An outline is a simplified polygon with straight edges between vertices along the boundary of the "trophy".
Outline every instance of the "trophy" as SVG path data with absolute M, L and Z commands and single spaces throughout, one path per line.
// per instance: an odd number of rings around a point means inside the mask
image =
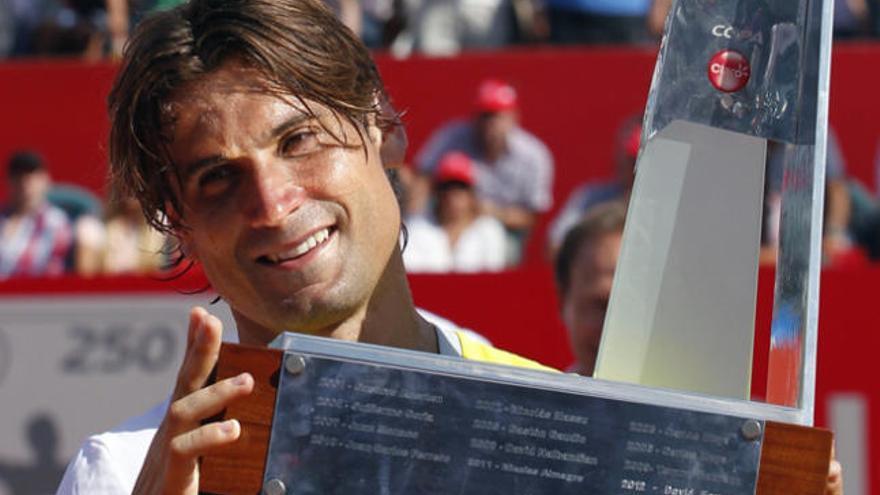
M 255 391 L 220 414 L 241 421 L 242 437 L 226 450 L 202 459 L 200 478 L 202 492 L 220 494 L 584 494 L 747 495 L 823 493 L 831 453 L 832 433 L 812 427 L 816 353 L 818 281 L 831 38 L 832 0 L 676 0 L 672 6 L 648 102 L 635 185 L 597 366 L 597 379 L 534 371 L 429 354 L 285 333 L 268 349 L 223 345 L 215 377 L 220 380 L 248 370 L 255 378 Z M 771 142 L 785 155 L 785 175 L 767 404 L 749 401 L 758 254 L 767 150 Z

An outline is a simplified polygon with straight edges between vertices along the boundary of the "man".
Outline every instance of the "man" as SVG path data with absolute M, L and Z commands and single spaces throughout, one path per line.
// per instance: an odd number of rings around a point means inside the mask
M 562 319 L 567 329 L 571 349 L 577 360 L 568 370 L 586 376 L 593 375 L 615 271 L 620 252 L 627 207 L 625 202 L 615 201 L 597 206 L 577 223 L 566 235 L 555 262 L 555 275 Z M 843 495 L 842 465 L 836 460 L 832 460 L 827 477 L 825 495 Z
M 550 36 L 551 42 L 562 44 L 582 43 L 601 44 L 640 43 L 662 36 L 666 16 L 671 5 L 671 0 L 539 0 L 543 3 L 550 28 Z
M 413 305 L 399 247 L 401 211 L 380 157 L 384 127 L 393 138 L 394 119 L 381 113 L 385 90 L 367 50 L 319 0 L 271 0 L 233 1 L 196 0 L 143 21 L 133 35 L 109 101 L 112 126 L 110 140 L 111 174 L 116 187 L 137 197 L 148 221 L 175 236 L 188 257 L 201 264 L 214 290 L 230 304 L 241 343 L 264 346 L 283 330 L 531 367 L 540 365 L 474 342 L 457 332 L 442 331 L 420 315 Z M 253 379 L 248 373 L 201 388 L 216 361 L 220 345 L 221 323 L 199 307 L 190 314 L 187 349 L 169 405 L 131 422 L 119 430 L 90 438 L 69 467 L 58 493 L 197 493 L 199 484 L 198 458 L 235 442 L 241 431 L 237 420 L 201 423 L 253 390 Z
M 454 56 L 463 50 L 474 49 L 498 49 L 510 44 L 514 41 L 516 33 L 513 0 L 402 0 L 401 6 L 406 14 L 406 24 L 404 29 L 392 44 L 392 51 L 398 56 L 404 57 L 416 52 L 430 56 Z
M 614 201 L 597 206 L 577 223 L 565 236 L 555 260 L 555 275 L 562 319 L 567 329 L 571 349 L 577 360 L 568 370 L 588 377 L 593 374 L 615 269 L 619 254 L 626 215 L 626 202 Z
M 591 181 L 582 184 L 572 191 L 562 208 L 552 222 L 548 231 L 548 240 L 547 251 L 550 258 L 554 258 L 567 232 L 594 207 L 607 202 L 617 200 L 628 202 L 634 183 L 636 162 L 639 151 L 642 131 L 641 116 L 635 116 L 626 120 L 618 132 L 614 152 L 615 174 L 613 179 L 599 182 Z
M 475 186 L 485 212 L 500 220 L 521 246 L 538 213 L 547 211 L 552 205 L 553 162 L 549 150 L 539 139 L 519 126 L 517 93 L 510 84 L 497 80 L 485 80 L 479 87 L 475 104 L 475 118 L 471 121 L 455 121 L 442 128 L 433 135 L 416 157 L 416 164 L 425 184 L 429 184 L 440 158 L 450 151 L 461 151 L 472 159 L 477 172 Z
M 19 277 L 57 276 L 64 273 L 66 260 L 72 244 L 72 231 L 65 213 L 48 202 L 47 195 L 51 184 L 51 180 L 42 158 L 34 152 L 25 151 L 14 154 L 9 162 L 7 174 L 9 185 L 9 203 L 0 213 L 0 280 Z

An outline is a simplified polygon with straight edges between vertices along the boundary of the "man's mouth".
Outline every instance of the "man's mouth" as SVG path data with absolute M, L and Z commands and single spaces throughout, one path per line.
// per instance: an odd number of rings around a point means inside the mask
M 260 256 L 257 260 L 260 264 L 275 265 L 296 259 L 304 256 L 318 247 L 326 243 L 336 229 L 332 227 L 327 227 L 315 232 L 301 242 L 289 249 L 275 253 Z

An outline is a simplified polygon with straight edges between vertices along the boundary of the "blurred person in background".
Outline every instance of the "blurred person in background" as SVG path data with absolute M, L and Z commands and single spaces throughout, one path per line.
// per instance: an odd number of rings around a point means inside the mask
M 585 216 L 567 233 L 557 256 L 554 269 L 561 316 L 567 331 L 571 348 L 576 360 L 567 371 L 591 377 L 594 373 L 607 309 L 610 298 L 615 270 L 620 253 L 627 206 L 625 202 L 615 201 L 598 206 Z M 832 458 L 826 480 L 824 495 L 843 495 L 843 481 L 841 464 Z
M 627 204 L 622 201 L 611 201 L 597 206 L 579 219 L 565 235 L 555 260 L 555 276 L 561 316 L 568 333 L 569 342 L 576 361 L 568 370 L 586 376 L 593 374 L 617 261 L 619 255 L 626 215 Z
M 657 39 L 662 35 L 666 16 L 673 0 L 543 0 L 543 12 L 549 24 L 551 42 L 559 44 L 621 44 L 644 43 Z
M 441 159 L 436 171 L 433 185 L 434 191 L 433 214 L 412 217 L 407 220 L 407 248 L 403 253 L 404 263 L 408 272 L 475 272 L 500 271 L 507 265 L 506 254 L 506 234 L 503 226 L 497 219 L 480 213 L 479 200 L 474 190 L 475 170 L 470 157 L 460 152 L 449 152 Z
M 73 246 L 67 260 L 67 270 L 82 275 L 88 275 L 94 273 L 98 268 L 90 269 L 88 265 L 88 257 L 91 252 L 103 244 L 103 211 L 102 201 L 92 192 L 78 185 L 55 182 L 50 189 L 47 198 L 50 203 L 64 211 L 72 227 L 73 235 Z
M 618 200 L 628 203 L 635 179 L 635 167 L 640 147 L 642 128 L 642 115 L 629 117 L 620 128 L 615 143 L 614 158 L 615 164 L 614 168 L 615 176 L 612 180 L 589 181 L 576 187 L 569 196 L 564 205 L 552 222 L 548 230 L 548 258 L 553 259 L 568 231 L 592 209 L 606 202 Z
M 877 0 L 836 0 L 834 4 L 834 35 L 836 39 L 844 39 L 865 37 L 871 35 L 872 28 L 871 23 L 872 10 L 868 3 L 877 3 Z
M 8 0 L 0 0 L 0 59 L 7 57 L 11 54 L 14 46 L 16 25 L 12 11 L 8 4 Z
M 127 196 L 110 203 L 106 220 L 106 230 L 101 269 L 102 273 L 108 275 L 133 274 L 149 274 L 158 272 L 164 267 L 165 261 L 163 250 L 165 243 L 165 236 L 150 226 L 146 221 L 136 198 Z
M 15 46 L 13 54 L 17 56 L 29 55 L 50 56 L 76 56 L 91 60 L 98 60 L 106 55 L 119 56 L 127 39 L 130 22 L 130 13 L 144 2 L 136 0 L 1 0 L 10 3 L 16 25 Z
M 385 48 L 398 33 L 402 20 L 403 0 L 360 0 L 355 2 L 358 6 L 360 19 L 358 24 L 359 30 L 355 31 L 369 48 Z
M 132 8 L 140 3 L 133 0 L 41 0 L 30 3 L 29 9 L 19 9 L 28 14 L 27 19 L 34 19 L 32 28 L 22 35 L 26 38 L 21 40 L 22 49 L 19 53 L 26 54 L 30 53 L 46 56 L 77 56 L 90 60 L 97 60 L 107 55 L 120 56 L 128 35 Z M 10 0 L 18 2 L 23 0 Z
M 0 212 L 0 280 L 19 277 L 59 276 L 65 272 L 66 261 L 72 242 L 71 226 L 67 217 L 63 211 L 49 203 L 46 198 L 51 184 L 49 173 L 41 156 L 31 151 L 23 151 L 13 155 L 9 161 L 7 172 L 9 197 L 9 202 Z
M 420 184 L 413 193 L 424 197 L 441 158 L 450 151 L 459 151 L 471 158 L 475 171 L 475 187 L 483 212 L 498 219 L 507 228 L 509 260 L 519 260 L 524 243 L 539 214 L 548 211 L 552 205 L 552 186 L 554 171 L 551 153 L 545 143 L 519 126 L 518 97 L 515 89 L 507 82 L 491 79 L 481 82 L 476 96 L 474 117 L 470 120 L 455 120 L 445 125 L 433 134 L 417 155 L 415 161 L 421 177 Z
M 88 277 L 99 275 L 146 275 L 160 272 L 166 266 L 165 245 L 165 236 L 151 227 L 146 221 L 136 199 L 131 197 L 118 198 L 114 196 L 108 205 L 104 221 L 93 221 L 81 226 L 81 222 L 77 222 L 76 269 L 78 275 Z
M 501 48 L 514 42 L 516 31 L 515 25 L 516 17 L 512 0 L 403 0 L 403 11 L 405 18 L 405 27 L 393 43 L 392 50 L 395 55 L 403 57 L 415 52 L 433 56 L 452 56 L 466 49 L 484 49 Z

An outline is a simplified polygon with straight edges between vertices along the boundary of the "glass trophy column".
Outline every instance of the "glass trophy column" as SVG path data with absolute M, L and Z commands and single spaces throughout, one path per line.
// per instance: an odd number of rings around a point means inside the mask
M 596 369 L 597 377 L 748 400 L 750 392 L 757 268 L 768 144 L 784 152 L 781 228 L 771 348 L 768 401 L 800 410 L 800 423 L 812 424 L 821 235 L 832 18 L 831 0 L 747 0 L 724 2 L 678 0 L 672 6 L 649 97 L 635 183 Z

